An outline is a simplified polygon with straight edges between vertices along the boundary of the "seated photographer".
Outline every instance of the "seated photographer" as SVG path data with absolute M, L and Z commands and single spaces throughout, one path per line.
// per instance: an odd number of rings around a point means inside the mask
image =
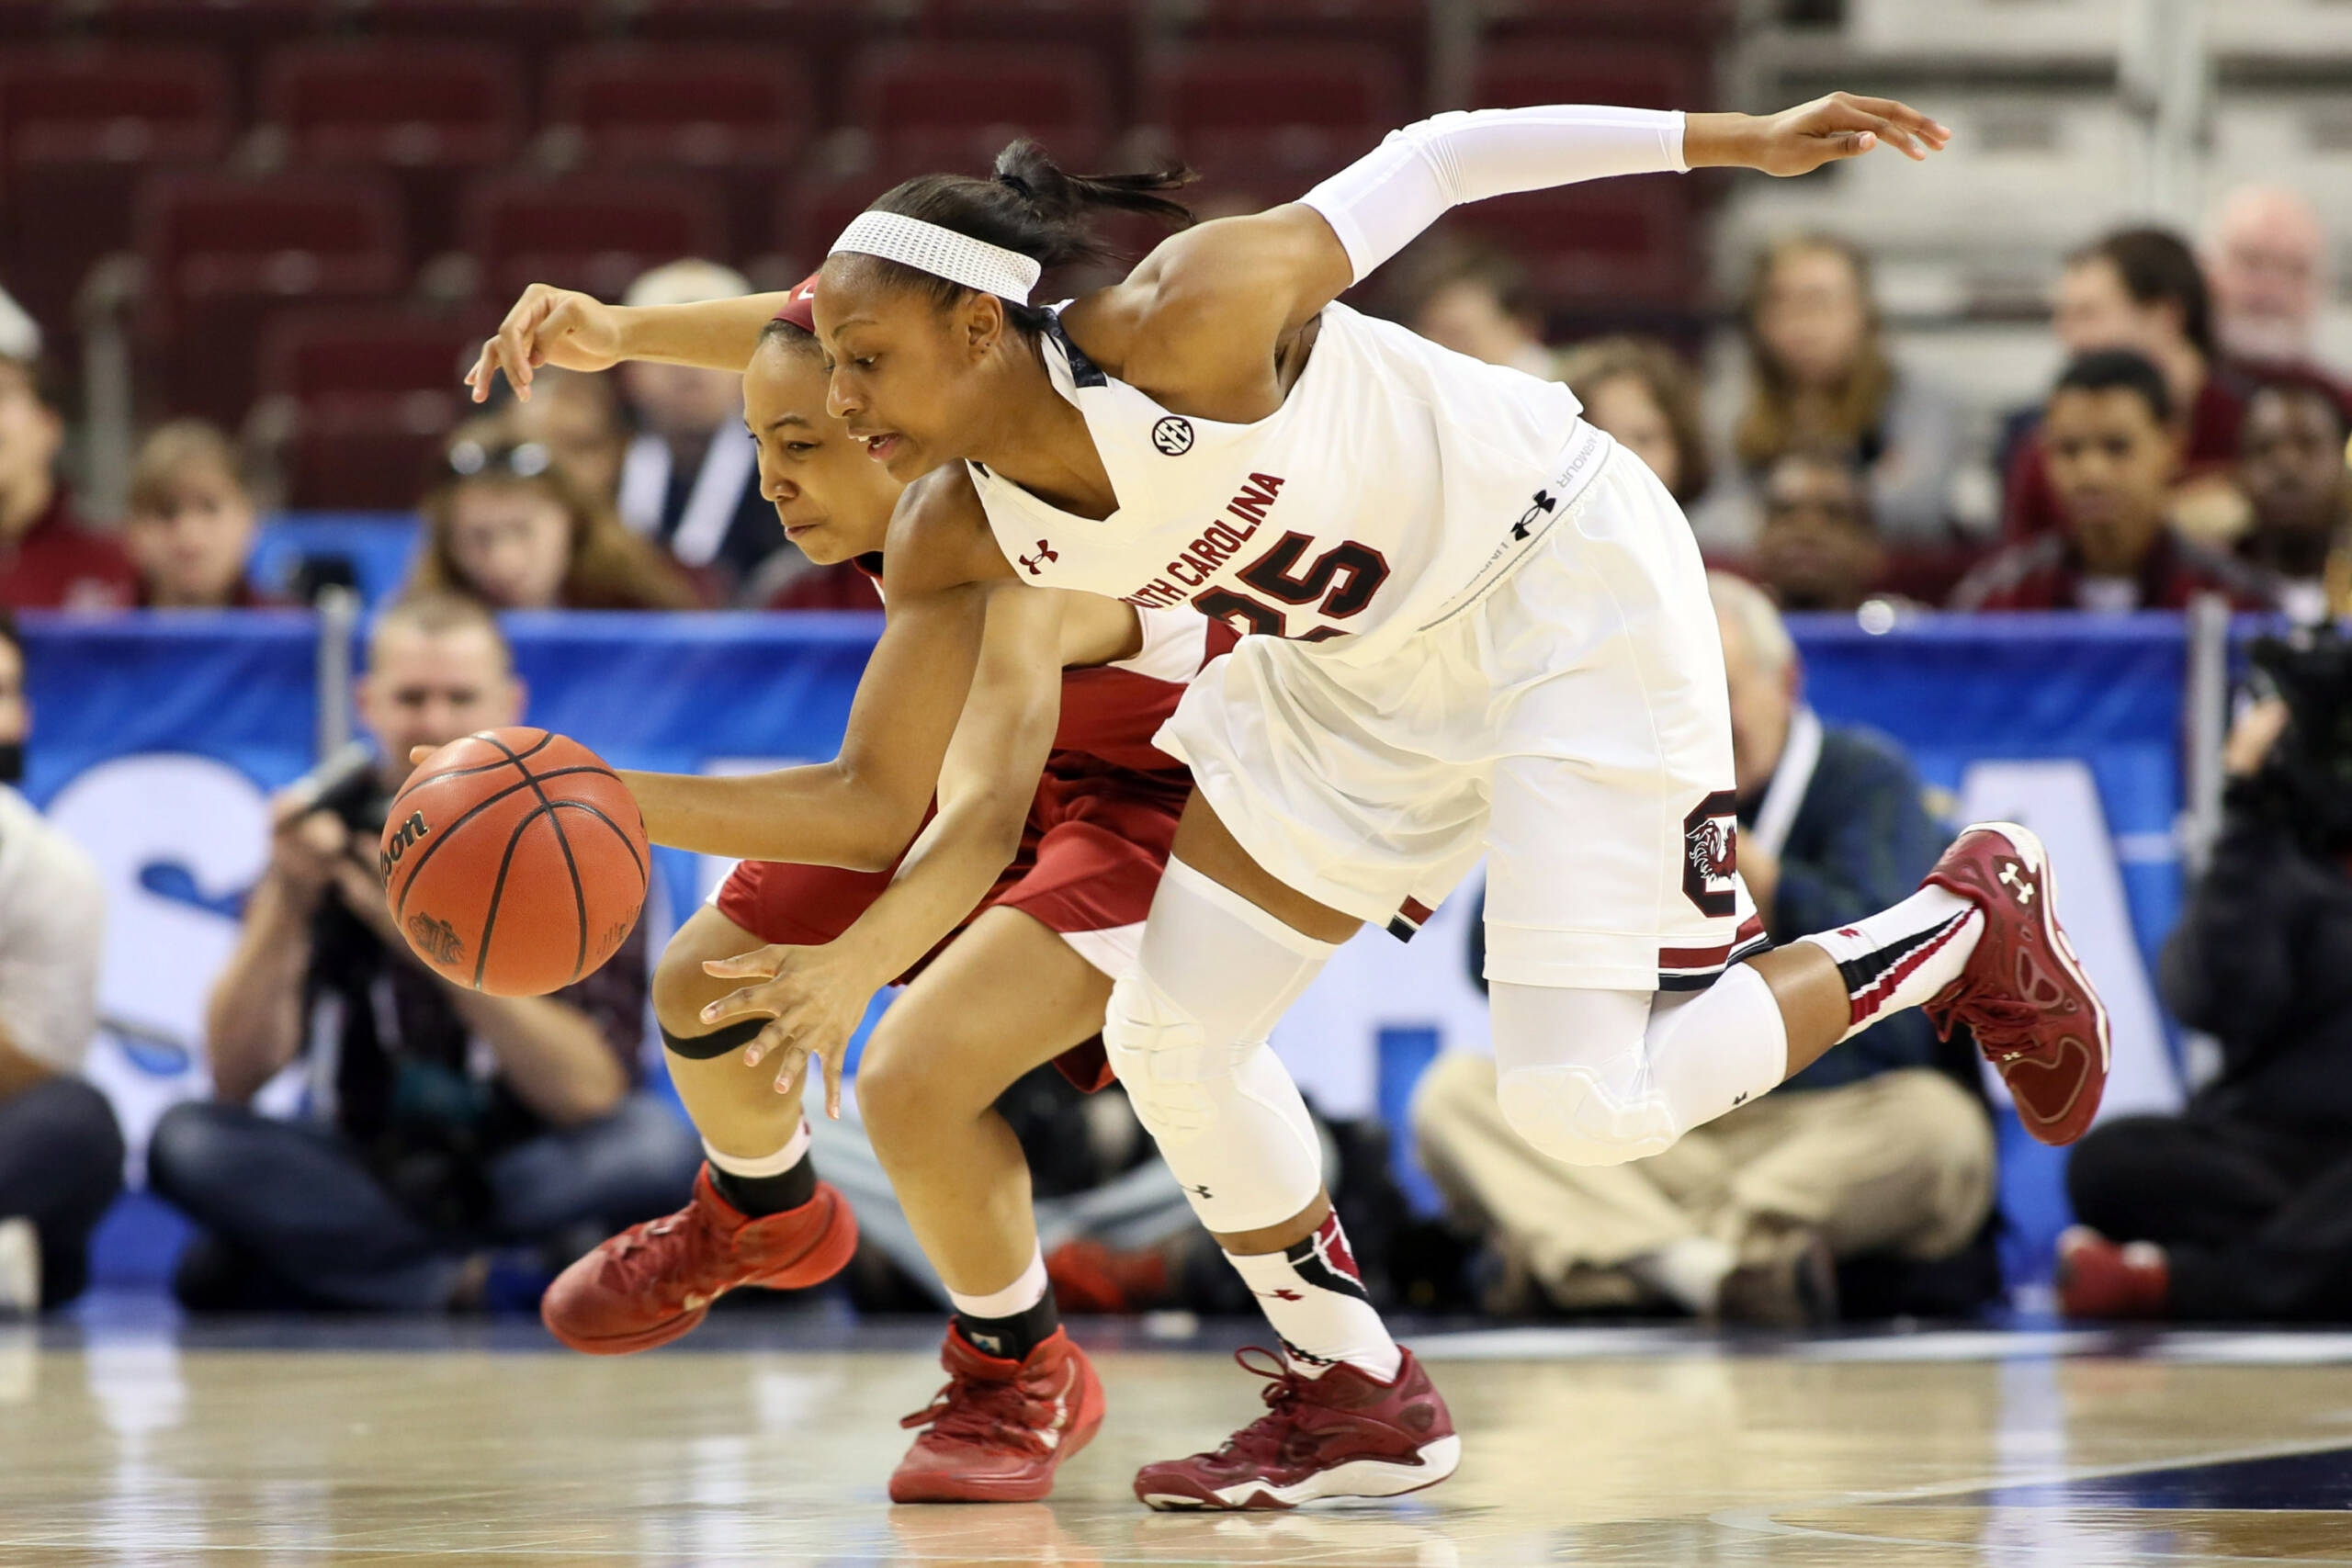
M 2222 1067 L 2177 1116 L 2123 1116 L 2094 1128 L 2073 1151 L 2067 1187 L 2079 1224 L 2059 1241 L 2060 1301 L 2069 1316 L 2202 1321 L 2352 1320 L 2352 802 L 2341 782 L 2352 697 L 2352 647 L 2331 635 L 2292 648 L 2272 641 L 2256 647 L 2257 671 L 2278 694 L 2250 705 L 2233 728 L 2225 757 L 2231 774 L 2222 833 L 2161 957 L 2162 997 L 2179 1021 L 2219 1040 Z
M 207 1232 L 182 1259 L 175 1290 L 192 1309 L 301 1305 L 428 1311 L 482 1303 L 492 1259 L 537 1251 L 497 1280 L 549 1274 L 605 1234 L 676 1208 L 689 1190 L 702 1151 L 684 1122 L 637 1084 L 648 987 L 641 927 L 599 971 L 550 998 L 494 998 L 445 982 L 413 957 L 387 907 L 376 862 L 387 802 L 410 772 L 410 749 L 519 721 L 526 695 L 495 621 L 472 601 L 434 594 L 395 603 L 374 624 L 357 703 L 382 761 L 325 772 L 281 800 L 271 863 L 246 904 L 241 940 L 209 1001 L 208 1041 L 216 1100 L 176 1106 L 157 1125 L 148 1156 L 149 1183 Z M 262 1086 L 307 1053 L 309 1119 L 276 1120 L 250 1108 Z
M 1542 1155 L 1515 1134 L 1497 1111 L 1493 1059 L 1466 1052 L 1440 1058 L 1421 1082 L 1411 1117 L 1424 1163 L 1458 1218 L 1487 1236 L 1499 1288 L 1487 1290 L 1488 1309 L 1619 1310 L 1662 1305 L 1735 1321 L 1795 1325 L 1837 1317 L 1839 1264 L 1868 1258 L 1852 1276 L 1875 1311 L 1915 1310 L 1903 1274 L 1957 1257 L 1977 1241 L 1992 1202 L 1995 1150 L 1991 1120 L 1974 1086 L 1973 1050 L 1946 1054 L 1924 1016 L 1892 1016 L 1827 1054 L 1777 1091 L 1689 1134 L 1666 1152 L 1619 1166 L 1568 1166 Z M 1777 611 L 1753 584 L 1712 572 L 1730 690 L 1738 801 L 1737 865 L 1770 932 L 1831 929 L 1903 895 L 1933 863 L 1945 840 L 1923 807 L 1918 777 L 1890 740 L 1867 730 L 1826 728 L 1798 698 L 1802 667 Z M 1965 1311 L 1991 1290 L 1968 1275 L 1935 1308 Z
M 87 1279 L 87 1239 L 122 1186 L 124 1144 L 109 1101 L 78 1074 L 96 1028 L 105 902 L 100 874 L 85 852 L 51 825 L 16 789 L 32 716 L 25 696 L 24 657 L 13 620 L 0 609 L 0 1318 L 58 1304 L 79 1293 Z

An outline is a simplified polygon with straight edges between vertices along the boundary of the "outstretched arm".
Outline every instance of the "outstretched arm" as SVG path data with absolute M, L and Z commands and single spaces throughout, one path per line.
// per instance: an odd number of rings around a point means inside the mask
M 1945 145 L 1949 131 L 1900 102 L 1838 93 L 1772 117 L 1567 106 L 1445 113 L 1394 132 L 1380 147 L 1293 203 L 1255 216 L 1204 224 L 1163 243 L 1124 283 L 1090 298 L 1071 311 L 1071 329 L 1088 353 L 1148 389 L 1193 390 L 1207 397 L 1265 380 L 1272 348 L 1458 204 L 1605 177 L 1713 166 L 1745 167 L 1786 176 L 1867 152 L 1884 140 L 1917 160 Z
M 767 293 L 682 305 L 634 308 L 607 305 L 582 292 L 530 284 L 483 348 L 464 379 L 476 403 L 487 400 L 497 375 L 503 373 L 520 399 L 528 400 L 535 369 L 545 364 L 580 371 L 601 371 L 625 360 L 652 361 L 740 372 L 748 367 L 765 325 L 790 297 L 787 293 Z
M 622 772 L 644 815 L 649 838 L 657 843 L 712 855 L 880 870 L 891 865 L 915 836 L 933 795 L 981 654 L 992 599 L 1035 592 L 1012 581 L 959 468 L 910 486 L 894 520 L 886 553 L 887 624 L 857 687 L 840 753 L 831 761 L 759 774 L 728 777 Z M 1048 635 L 1041 657 L 1048 669 L 1059 670 L 1056 643 Z M 1031 627 L 1035 616 L 1020 616 L 1014 624 Z
M 1064 593 L 1009 588 L 990 600 L 978 669 L 938 781 L 938 814 L 922 832 L 888 887 L 836 941 L 817 947 L 772 946 L 704 965 L 715 976 L 751 982 L 704 1010 L 705 1021 L 720 1026 L 750 1018 L 772 1020 L 744 1053 L 753 1066 L 778 1051 L 776 1087 L 794 1093 L 810 1055 L 825 1060 L 828 1111 L 838 1115 L 842 1050 L 874 993 L 908 970 L 969 916 L 1017 852 L 1057 724 L 1062 669 L 1057 651 Z

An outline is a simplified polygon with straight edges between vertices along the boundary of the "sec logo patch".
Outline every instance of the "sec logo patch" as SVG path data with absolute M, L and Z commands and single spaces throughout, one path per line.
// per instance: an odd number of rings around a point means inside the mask
M 1152 444 L 1159 453 L 1169 456 L 1181 456 L 1190 450 L 1194 441 L 1193 430 L 1188 420 L 1173 415 L 1161 418 L 1154 426 L 1151 434 Z

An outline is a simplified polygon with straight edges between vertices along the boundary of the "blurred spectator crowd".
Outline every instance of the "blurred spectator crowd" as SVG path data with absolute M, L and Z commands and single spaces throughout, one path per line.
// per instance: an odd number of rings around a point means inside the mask
M 164 0 L 0 1 L 0 609 L 211 611 L 280 604 L 334 572 L 258 582 L 249 566 L 268 515 L 288 506 L 414 513 L 417 540 L 398 605 L 376 623 L 359 705 L 384 760 L 523 712 L 494 611 L 874 608 L 865 577 L 812 565 L 780 539 L 729 374 L 642 364 L 603 377 L 542 370 L 532 402 L 461 403 L 459 367 L 523 284 L 542 279 L 648 306 L 788 285 L 873 194 L 912 171 L 981 162 L 1020 125 L 1074 164 L 1178 154 L 1202 169 L 1204 215 L 1283 200 L 1432 101 L 1694 103 L 1707 82 L 1706 3 L 1491 7 L 1437 82 L 1425 0 L 1072 5 L 1064 0 L 250 0 L 189 8 Z M 2235 190 L 2196 238 L 2149 226 L 2088 235 L 2049 281 L 2053 379 L 1995 425 L 1894 344 L 1864 243 L 1821 231 L 1765 243 L 1728 297 L 1735 347 L 1711 385 L 1693 355 L 1704 317 L 1695 241 L 1710 186 L 1697 180 L 1611 183 L 1462 212 L 1374 279 L 1362 303 L 1461 352 L 1563 382 L 1680 501 L 1711 566 L 1732 685 L 1745 873 L 1774 931 L 1819 930 L 1900 896 L 1943 844 L 1900 749 L 1812 714 L 1782 612 L 1856 613 L 1881 628 L 1918 611 L 2179 611 L 2203 593 L 2310 626 L 2352 614 L 2352 369 L 2313 357 L 2331 270 L 2318 218 L 2284 188 Z M 216 1099 L 169 1112 L 149 1154 L 150 1183 L 201 1227 L 176 1284 L 189 1306 L 460 1307 L 520 1303 L 555 1264 L 684 1197 L 698 1152 L 639 1080 L 643 951 L 560 997 L 504 1004 L 444 985 L 405 960 L 363 852 L 404 769 L 386 761 L 288 797 L 208 1021 Z M 1490 1062 L 1442 1058 L 1404 1127 L 1329 1126 L 1327 1161 L 1369 1278 L 1410 1305 L 1511 1313 L 1657 1311 L 1787 1325 L 1856 1314 L 1967 1313 L 1996 1295 L 1993 1123 L 1966 1041 L 1938 1041 L 1916 1015 L 1876 1028 L 1777 1093 L 1634 1167 L 1575 1171 L 1534 1156 L 1494 1120 Z M 2352 1004 L 2330 944 L 2352 909 L 2352 821 L 2293 794 L 2324 765 L 2287 719 L 2289 678 L 2240 723 L 2225 838 L 2163 965 L 2166 1003 L 2221 1041 L 2223 1074 L 2179 1116 L 2102 1125 L 2076 1160 L 2064 1302 L 2084 1314 L 2352 1318 Z M 15 631 L 0 621 L 0 1312 L 73 1295 L 123 1154 L 110 1111 L 74 1074 L 92 1031 L 97 937 L 87 864 L 10 789 L 30 726 Z M 1245 1308 L 1115 1097 L 1080 1103 L 1043 1074 L 1007 1097 L 1038 1174 L 1057 1290 L 1075 1311 Z M 119 518 L 85 514 L 63 459 L 110 343 L 147 423 L 119 476 Z M 933 1290 L 876 1168 L 854 1190 L 872 1245 L 852 1278 L 866 1305 L 919 1305 Z M 1416 1221 L 1388 1176 L 1387 1138 L 1410 1138 L 1446 1201 L 1442 1223 Z M 329 1114 L 298 1128 L 252 1109 L 266 1080 L 300 1065 Z

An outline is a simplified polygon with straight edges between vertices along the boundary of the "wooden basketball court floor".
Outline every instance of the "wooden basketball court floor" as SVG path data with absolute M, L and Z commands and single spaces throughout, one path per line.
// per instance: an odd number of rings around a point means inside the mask
M 1962 1331 L 1729 1341 L 1667 1328 L 1488 1329 L 1416 1335 L 1466 1438 L 1463 1471 L 1444 1487 L 1385 1505 L 1287 1515 L 1186 1516 L 1145 1513 L 1126 1490 L 1140 1461 L 1207 1444 L 1255 1409 L 1254 1383 L 1225 1357 L 1245 1330 L 1215 1324 L 1184 1338 L 1156 1339 L 1129 1325 L 1080 1324 L 1111 1393 L 1110 1420 L 1046 1505 L 892 1508 L 882 1488 L 905 1439 L 895 1418 L 923 1404 L 938 1382 L 928 1325 L 877 1330 L 740 1313 L 670 1351 L 605 1360 L 556 1351 L 532 1325 L 243 1323 L 190 1329 L 159 1318 L 0 1327 L 0 1564 L 1316 1564 L 1341 1568 L 1450 1568 L 1469 1564 L 2047 1566 L 2352 1561 L 2352 1335 Z

